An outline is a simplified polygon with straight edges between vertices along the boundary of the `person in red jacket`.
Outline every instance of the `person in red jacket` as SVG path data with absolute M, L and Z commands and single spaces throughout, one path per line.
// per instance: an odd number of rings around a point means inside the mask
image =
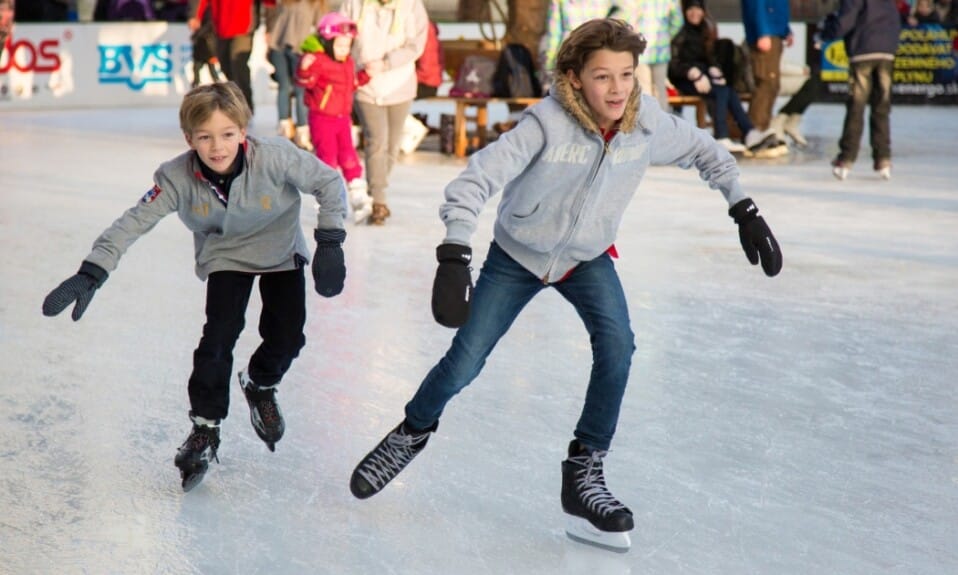
M 444 66 L 444 55 L 438 37 L 438 27 L 436 23 L 430 20 L 426 45 L 423 53 L 416 62 L 416 71 L 418 88 L 416 99 L 427 98 L 436 96 L 438 89 L 442 82 L 442 74 Z
M 372 199 L 368 192 L 361 165 L 352 140 L 351 119 L 355 89 L 369 82 L 369 77 L 365 71 L 355 72 L 355 63 L 350 54 L 353 40 L 357 32 L 356 24 L 340 13 L 327 13 L 320 21 L 315 34 L 308 36 L 302 46 L 303 55 L 297 73 L 296 82 L 305 88 L 305 99 L 311 136 L 317 157 L 332 168 L 340 168 L 346 181 L 355 222 L 360 223 L 372 214 Z
M 216 36 L 216 50 L 221 70 L 229 80 L 234 81 L 240 88 L 251 110 L 254 109 L 249 61 L 252 50 L 253 35 L 259 23 L 259 9 L 261 0 L 198 0 L 196 11 L 188 22 L 189 29 L 194 32 L 200 27 L 207 8 L 211 10 L 213 26 Z

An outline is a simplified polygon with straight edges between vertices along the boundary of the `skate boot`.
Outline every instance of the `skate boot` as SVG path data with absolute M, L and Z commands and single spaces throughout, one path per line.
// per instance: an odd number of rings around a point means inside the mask
M 563 477 L 561 499 L 563 509 L 568 516 L 566 533 L 572 540 L 623 553 L 629 550 L 631 543 L 628 533 L 634 526 L 632 512 L 614 497 L 606 487 L 602 460 L 607 451 L 590 450 L 581 445 L 576 439 L 570 443 L 568 459 L 562 462 L 562 473 Z
M 293 122 L 291 118 L 281 119 L 277 128 L 277 134 L 286 138 L 290 140 L 293 140 L 296 134 L 296 127 Z
M 438 422 L 426 430 L 418 431 L 411 428 L 403 421 L 393 430 L 370 452 L 362 460 L 353 471 L 350 482 L 350 490 L 356 498 L 365 499 L 377 493 L 399 474 L 425 446 L 431 433 L 437 429 Z
M 220 444 L 219 425 L 209 425 L 195 422 L 198 418 L 194 418 L 194 423 L 191 433 L 179 448 L 174 460 L 175 466 L 180 469 L 183 492 L 188 492 L 201 482 L 209 466 L 209 462 L 214 459 L 218 464 L 217 450 Z
M 373 200 L 369 195 L 365 179 L 361 178 L 356 178 L 348 183 L 348 192 L 350 205 L 353 211 L 354 223 L 359 224 L 366 220 L 372 213 Z
M 295 145 L 302 149 L 311 152 L 315 151 L 312 142 L 311 135 L 309 126 L 303 125 L 305 126 L 295 126 L 294 135 L 292 139 Z
M 383 203 L 373 203 L 372 208 L 372 212 L 369 218 L 369 223 L 372 225 L 384 225 L 386 220 L 391 214 L 391 213 L 387 205 Z
M 258 436 L 264 441 L 271 452 L 275 452 L 275 443 L 281 439 L 285 430 L 285 423 L 279 406 L 275 399 L 276 391 L 274 387 L 259 388 L 250 378 L 245 369 L 238 374 L 240 384 L 249 405 L 251 422 Z
M 831 162 L 832 172 L 835 178 L 843 182 L 849 175 L 852 164 L 838 157 L 837 157 Z

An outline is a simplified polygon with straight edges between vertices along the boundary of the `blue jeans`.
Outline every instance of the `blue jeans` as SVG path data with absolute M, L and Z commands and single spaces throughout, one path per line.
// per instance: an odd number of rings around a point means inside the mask
M 288 46 L 282 51 L 270 49 L 268 53 L 268 58 L 275 70 L 275 78 L 278 84 L 277 102 L 278 116 L 280 120 L 291 118 L 291 107 L 290 100 L 292 95 L 295 101 L 296 126 L 306 126 L 308 122 L 307 109 L 305 103 L 304 88 L 295 84 L 295 75 L 299 65 L 300 55 L 294 52 Z
M 416 429 L 425 429 L 437 422 L 447 402 L 477 377 L 491 351 L 527 303 L 544 288 L 553 287 L 572 304 L 583 321 L 592 342 L 593 363 L 583 409 L 573 435 L 584 444 L 595 449 L 608 450 L 614 434 L 635 348 L 626 299 L 611 257 L 607 254 L 579 265 L 570 276 L 559 283 L 548 285 L 522 267 L 493 242 L 482 268 L 474 290 L 469 319 L 458 331 L 445 355 L 428 374 L 405 409 L 407 423 Z M 549 380 L 561 379 L 561 374 L 555 373 L 547 375 Z

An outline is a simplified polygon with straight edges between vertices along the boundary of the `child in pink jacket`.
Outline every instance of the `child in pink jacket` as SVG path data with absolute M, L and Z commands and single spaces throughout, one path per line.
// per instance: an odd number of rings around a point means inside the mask
M 362 176 L 362 168 L 352 140 L 351 121 L 354 94 L 357 87 L 370 81 L 364 70 L 357 73 L 350 52 L 357 30 L 356 24 L 339 13 L 329 13 L 320 20 L 315 34 L 308 37 L 302 45 L 304 54 L 297 72 L 297 82 L 305 88 L 305 100 L 309 113 L 308 120 L 313 144 L 317 157 L 332 168 L 340 168 L 347 183 L 350 203 L 353 209 L 355 223 L 360 223 L 368 218 L 372 210 L 372 199 L 368 194 L 365 180 Z

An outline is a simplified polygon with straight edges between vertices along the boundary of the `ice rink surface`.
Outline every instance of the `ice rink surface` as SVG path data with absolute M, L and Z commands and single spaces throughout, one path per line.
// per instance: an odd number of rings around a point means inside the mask
M 842 106 L 814 105 L 803 122 L 812 149 L 778 161 L 742 161 L 742 187 L 753 197 L 782 245 L 786 267 L 774 280 L 747 264 L 722 198 L 690 172 L 671 167 L 650 169 L 625 217 L 617 245 L 637 339 L 630 386 L 606 471 L 611 490 L 636 514 L 632 551 L 621 556 L 568 541 L 559 500 L 560 466 L 581 406 L 591 360 L 588 337 L 572 309 L 551 289 L 535 299 L 495 350 L 478 380 L 450 403 L 429 447 L 396 481 L 371 500 L 357 501 L 348 492 L 348 475 L 359 460 L 402 416 L 403 405 L 448 345 L 453 332 L 434 323 L 429 310 L 435 246 L 444 235 L 437 213 L 443 187 L 465 164 L 427 150 L 405 157 L 393 172 L 388 226 L 380 228 L 348 226 L 346 289 L 328 301 L 309 291 L 306 347 L 280 387 L 288 430 L 273 455 L 255 435 L 238 385 L 232 385 L 232 415 L 224 422 L 220 461 L 196 490 L 182 494 L 172 456 L 189 431 L 186 383 L 204 319 L 205 286 L 193 275 L 192 236 L 173 215 L 132 247 L 79 322 L 39 313 L 45 294 L 76 270 L 96 236 L 148 189 L 155 166 L 185 149 L 174 109 L 0 113 L 0 574 L 865 574 L 939 575 L 958 572 L 958 236 L 958 110 L 899 106 L 893 110 L 894 178 L 885 183 L 872 172 L 867 143 L 848 181 L 834 181 L 828 166 L 841 128 Z M 254 295 L 235 355 L 238 371 L 257 344 L 258 295 Z M 488 206 L 474 244 L 479 264 L 489 243 L 495 205 Z M 255 133 L 272 133 L 276 109 L 265 108 L 256 117 Z M 304 197 L 303 229 L 313 227 L 313 199 Z

